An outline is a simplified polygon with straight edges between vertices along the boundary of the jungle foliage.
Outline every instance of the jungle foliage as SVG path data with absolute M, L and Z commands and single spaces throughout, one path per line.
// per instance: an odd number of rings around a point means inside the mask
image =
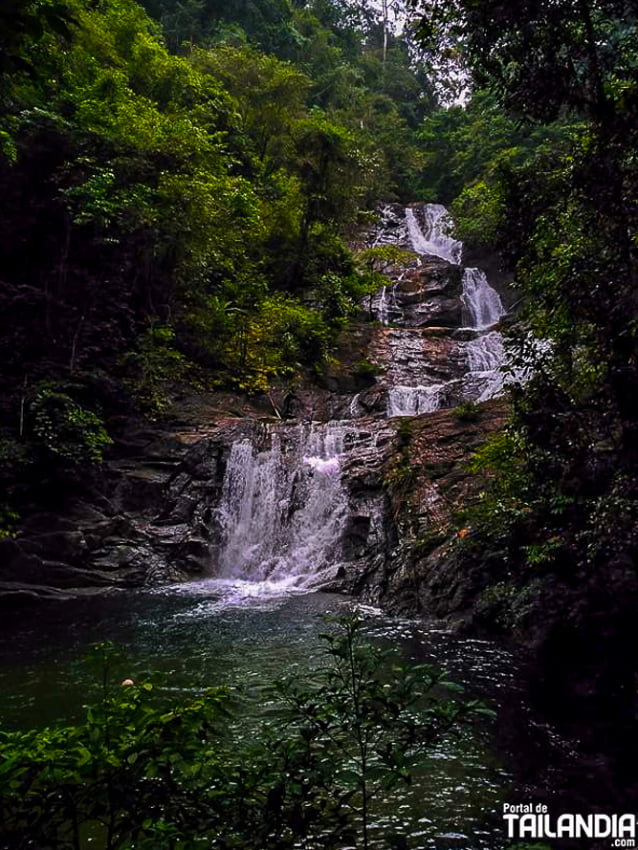
M 228 388 L 257 394 L 300 374 L 319 376 L 330 361 L 335 342 L 365 294 L 378 284 L 378 276 L 345 247 L 360 212 L 382 199 L 411 198 L 422 161 L 415 130 L 433 102 L 425 73 L 415 64 L 406 40 L 393 34 L 362 4 L 322 2 L 214 3 L 149 0 L 146 11 L 133 0 L 13 0 L 0 11 L 0 239 L 0 457 L 0 480 L 7 499 L 6 511 L 29 500 L 25 480 L 46 477 L 53 454 L 70 462 L 98 462 L 118 421 L 135 410 L 153 418 L 168 410 L 172 389 L 188 383 L 200 390 Z M 44 435 L 42 387 L 47 385 L 47 410 L 58 404 L 57 420 Z M 75 416 L 73 430 L 60 422 Z
M 33 484 L 51 475 L 70 476 L 104 456 L 116 421 L 136 408 L 154 417 L 166 409 L 173 384 L 259 393 L 298 375 L 321 376 L 339 334 L 395 258 L 382 252 L 353 254 L 346 246 L 364 212 L 380 201 L 427 199 L 452 203 L 461 237 L 474 248 L 496 247 L 515 274 L 524 310 L 514 346 L 514 368 L 535 366 L 533 379 L 515 395 L 509 430 L 479 453 L 474 468 L 495 478 L 476 507 L 464 546 L 490 563 L 497 607 L 532 585 L 545 591 L 525 596 L 524 617 L 500 617 L 530 627 L 554 619 L 552 692 L 568 714 L 578 687 L 567 667 L 603 670 L 590 699 L 592 716 L 617 716 L 619 731 L 633 723 L 635 661 L 628 655 L 636 637 L 638 528 L 638 289 L 636 276 L 638 167 L 638 7 L 635 0 L 455 0 L 445 3 L 405 0 L 406 35 L 396 35 L 373 4 L 351 0 L 145 0 L 144 8 L 132 0 L 12 0 L 0 9 L 0 481 L 0 536 L 14 534 L 16 509 L 33 499 Z
M 448 62 L 464 63 L 466 77 L 480 86 L 501 114 L 495 127 L 513 126 L 529 140 L 547 137 L 521 156 L 521 144 L 505 149 L 477 169 L 474 182 L 462 191 L 456 205 L 470 230 L 481 220 L 515 273 L 525 307 L 522 326 L 513 340 L 514 367 L 533 367 L 533 379 L 514 395 L 514 413 L 509 429 L 478 453 L 474 468 L 492 471 L 494 481 L 472 513 L 476 532 L 466 543 L 474 557 L 488 555 L 495 586 L 521 596 L 542 585 L 520 623 L 529 633 L 552 624 L 543 673 L 564 718 L 577 704 L 591 719 L 616 718 L 616 743 L 628 753 L 635 699 L 633 645 L 638 604 L 637 557 L 638 476 L 636 472 L 638 409 L 637 166 L 635 152 L 638 141 L 638 5 L 620 0 L 536 0 L 523 4 L 460 1 L 435 5 L 419 3 L 421 42 L 439 59 L 439 70 Z M 581 682 L 588 675 L 597 680 L 585 699 Z
M 98 846 L 110 850 L 118 848 L 265 848 L 369 847 L 369 829 L 375 804 L 400 784 L 410 782 L 411 771 L 442 736 L 490 710 L 459 695 L 460 689 L 430 667 L 393 664 L 388 652 L 365 642 L 363 621 L 355 614 L 339 619 L 324 635 L 325 651 L 312 680 L 289 678 L 267 686 L 261 696 L 272 709 L 256 735 L 247 735 L 237 717 L 238 706 L 225 688 L 209 689 L 181 701 L 154 682 L 126 680 L 119 686 L 117 673 L 124 668 L 121 654 L 110 644 L 98 644 L 91 653 L 102 691 L 99 701 L 87 709 L 84 723 L 20 732 L 0 731 L 0 802 L 3 814 L 0 830 L 1 846 L 16 849 L 38 846 L 61 850 Z M 405 835 L 385 835 L 388 846 L 407 847 Z

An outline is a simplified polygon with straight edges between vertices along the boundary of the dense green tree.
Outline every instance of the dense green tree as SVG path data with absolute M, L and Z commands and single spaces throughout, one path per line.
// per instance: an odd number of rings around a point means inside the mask
M 252 162 L 262 177 L 289 166 L 294 159 L 295 129 L 300 120 L 307 115 L 306 100 L 311 81 L 292 65 L 248 47 L 241 48 L 221 47 L 211 51 L 198 51 L 193 58 L 195 66 L 219 79 L 236 100 L 240 122 L 238 129 L 249 143 Z
M 429 188 L 433 198 L 448 204 L 464 189 L 480 180 L 487 181 L 495 179 L 501 166 L 514 166 L 522 164 L 533 150 L 549 136 L 550 131 L 545 127 L 535 129 L 522 125 L 504 112 L 494 95 L 487 92 L 477 91 L 466 105 L 453 105 L 433 111 L 420 125 L 417 136 L 423 148 L 426 165 L 423 176 L 424 182 Z
M 585 716 L 595 729 L 588 742 L 593 747 L 611 739 L 621 755 L 633 754 L 634 658 L 628 647 L 635 641 L 638 547 L 633 529 L 638 511 L 638 479 L 635 474 L 638 419 L 638 289 L 636 285 L 636 197 L 638 178 L 635 160 L 638 120 L 638 8 L 635 3 L 594 0 L 538 0 L 515 6 L 491 0 L 435 6 L 422 4 L 422 38 L 444 58 L 462 59 L 473 76 L 519 119 L 562 122 L 561 144 L 540 145 L 522 159 L 516 156 L 493 184 L 500 208 L 495 234 L 528 300 L 527 328 L 547 341 L 532 380 L 517 395 L 508 441 L 482 457 L 485 466 L 500 471 L 494 494 L 479 517 L 488 550 L 499 540 L 508 564 L 508 582 L 534 602 L 526 624 L 529 630 L 534 618 L 546 624 L 540 680 L 544 695 L 565 720 Z M 520 366 L 534 366 L 539 350 L 523 332 L 517 355 Z M 586 694 L 582 682 L 597 679 Z M 532 584 L 546 592 L 531 593 Z
M 346 315 L 351 313 L 361 287 L 339 231 L 355 218 L 358 204 L 372 197 L 375 174 L 366 162 L 361 142 L 348 126 L 313 104 L 313 82 L 301 68 L 242 42 L 207 50 L 197 45 L 205 32 L 194 28 L 187 57 L 167 52 L 159 26 L 132 0 L 70 0 L 65 5 L 27 1 L 2 9 L 13 30 L 2 36 L 3 76 L 0 91 L 0 227 L 0 304 L 7 328 L 0 341 L 2 402 L 2 481 L 10 495 L 32 451 L 42 460 L 34 427 L 39 387 L 47 381 L 54 396 L 68 399 L 66 410 L 109 415 L 136 404 L 156 413 L 166 406 L 165 386 L 191 377 L 210 386 L 230 384 L 256 392 L 307 367 L 320 371 Z M 307 10 L 276 3 L 261 8 L 270 21 L 288 21 Z M 242 26 L 251 15 L 251 3 L 225 12 L 227 24 Z M 179 14 L 199 11 L 198 3 L 179 5 Z M 273 337 L 278 327 L 287 339 L 282 348 Z M 220 7 L 203 5 L 218 16 Z
M 298 37 L 292 23 L 293 8 L 289 0 L 236 0 L 232 4 L 219 0 L 145 0 L 142 4 L 152 16 L 161 22 L 169 48 L 175 52 L 188 52 L 194 44 L 210 46 L 213 42 L 230 38 L 247 38 L 266 52 L 284 55 L 291 49 Z
M 249 43 L 255 49 L 252 57 L 267 54 L 272 68 L 276 67 L 276 57 L 291 63 L 309 79 L 309 104 L 321 107 L 328 118 L 359 132 L 357 142 L 376 171 L 378 181 L 370 180 L 369 201 L 382 197 L 413 200 L 420 162 L 413 133 L 421 120 L 434 106 L 434 96 L 423 66 L 416 63 L 409 42 L 387 29 L 384 41 L 382 8 L 363 3 L 332 0 L 315 0 L 291 4 L 280 2 L 259 4 L 259 14 L 248 4 L 217 4 L 205 1 L 201 9 L 171 0 L 148 0 L 146 7 L 163 24 L 171 49 L 184 52 L 170 33 L 171 20 L 183 18 L 191 9 L 194 22 L 184 26 L 196 35 L 185 39 L 186 52 L 193 52 L 193 43 L 206 47 L 217 44 L 238 50 L 234 67 L 221 72 L 227 86 L 236 93 L 241 87 L 246 101 L 249 82 L 259 88 L 263 105 L 275 91 L 266 92 L 262 84 L 247 78 L 248 53 L 243 52 Z M 284 94 L 282 89 L 274 99 L 280 103 Z

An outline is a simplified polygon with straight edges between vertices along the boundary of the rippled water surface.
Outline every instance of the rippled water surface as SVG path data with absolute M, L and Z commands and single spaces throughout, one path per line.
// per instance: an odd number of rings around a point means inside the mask
M 118 676 L 136 678 L 152 671 L 162 673 L 165 687 L 188 691 L 210 685 L 226 684 L 249 693 L 264 682 L 288 673 L 304 674 L 320 661 L 323 645 L 319 635 L 326 629 L 325 615 L 346 610 L 352 603 L 347 599 L 321 593 L 290 595 L 277 586 L 204 582 L 156 592 L 111 594 L 6 615 L 0 628 L 0 718 L 6 729 L 77 719 L 98 688 L 95 676 L 81 660 L 91 643 L 109 639 L 126 648 L 130 661 L 116 672 Z M 411 787 L 398 790 L 390 804 L 377 813 L 373 833 L 379 835 L 391 824 L 409 824 L 410 848 L 503 848 L 501 808 L 511 789 L 512 779 L 495 743 L 498 720 L 480 728 L 465 728 L 435 749 Z M 395 646 L 403 657 L 438 664 L 473 695 L 494 700 L 494 706 L 517 697 L 513 661 L 506 651 L 488 642 L 459 638 L 439 630 L 429 630 L 417 623 L 388 619 L 375 610 L 363 608 L 370 639 Z

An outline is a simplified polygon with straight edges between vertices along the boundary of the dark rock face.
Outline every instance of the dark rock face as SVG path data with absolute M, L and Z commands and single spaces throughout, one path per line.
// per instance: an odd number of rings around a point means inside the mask
M 394 298 L 396 309 L 400 312 L 395 320 L 397 324 L 407 328 L 434 327 L 458 328 L 462 323 L 461 280 L 461 269 L 435 257 L 427 262 L 422 261 L 419 269 L 410 269 L 394 288 Z
M 25 522 L 17 538 L 0 542 L 0 595 L 16 603 L 45 599 L 65 597 L 88 589 L 133 587 L 170 581 L 182 581 L 208 567 L 208 530 L 204 528 L 205 511 L 201 506 L 216 496 L 210 478 L 202 480 L 198 459 L 203 453 L 199 445 L 188 454 L 188 438 L 158 434 L 144 455 L 110 463 L 106 467 L 98 490 L 91 494 L 91 502 L 77 500 L 67 503 L 65 516 L 49 513 L 34 514 Z M 221 453 L 214 449 L 206 451 L 206 459 L 214 480 Z
M 387 321 L 396 327 L 415 328 L 437 327 L 458 328 L 463 324 L 462 283 L 462 270 L 460 266 L 454 265 L 436 257 L 415 259 L 414 267 L 389 268 L 387 275 L 393 283 L 385 292 L 365 300 L 362 306 L 373 317 L 377 317 L 380 313 L 385 314 Z
M 459 570 L 455 552 L 458 539 L 450 529 L 454 513 L 477 494 L 483 483 L 464 468 L 473 451 L 504 424 L 508 408 L 501 401 L 492 401 L 482 406 L 477 418 L 471 422 L 461 421 L 453 411 L 445 410 L 412 419 L 407 444 L 399 450 L 397 437 L 391 452 L 378 472 L 377 485 L 383 488 L 389 503 L 388 511 L 393 520 L 393 532 L 384 551 L 367 561 L 353 578 L 352 590 L 393 613 L 411 616 L 415 614 L 460 625 L 471 622 L 473 605 L 481 588 L 481 567 L 475 571 Z M 398 463 L 413 472 L 397 478 Z M 368 478 L 368 486 L 375 486 Z

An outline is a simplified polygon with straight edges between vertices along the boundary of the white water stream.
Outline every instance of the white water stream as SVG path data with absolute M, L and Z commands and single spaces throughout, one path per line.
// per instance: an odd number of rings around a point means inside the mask
M 351 423 L 332 422 L 325 425 L 302 425 L 279 431 L 277 425 L 269 428 L 270 447 L 258 452 L 250 438 L 237 441 L 231 447 L 224 479 L 219 515 L 224 540 L 219 559 L 219 578 L 233 580 L 248 580 L 260 583 L 264 592 L 308 586 L 334 572 L 339 560 L 340 543 L 348 517 L 348 505 L 341 479 L 340 457 L 344 454 L 346 437 L 353 430 Z
M 463 272 L 461 298 L 465 328 L 477 331 L 477 336 L 466 343 L 467 372 L 463 378 L 436 384 L 422 382 L 422 377 L 417 370 L 413 377 L 414 384 L 391 386 L 388 391 L 387 412 L 388 417 L 417 415 L 435 411 L 446 405 L 448 398 L 460 395 L 463 401 L 483 402 L 502 392 L 504 382 L 501 368 L 505 361 L 505 356 L 502 335 L 492 329 L 506 313 L 499 295 L 489 283 L 484 272 L 477 268 L 465 268 Z M 460 265 L 463 245 L 449 235 L 451 223 L 447 210 L 440 205 L 428 204 L 422 208 L 423 228 L 419 225 L 414 209 L 407 207 L 405 213 L 407 229 L 412 249 L 420 255 L 436 256 L 456 265 Z
M 414 209 L 407 207 L 405 213 L 408 232 L 413 249 L 418 254 L 436 256 L 458 265 L 461 261 L 463 244 L 448 235 L 452 227 L 452 222 L 446 208 L 439 204 L 427 204 L 422 207 L 424 222 L 423 228 L 419 224 Z
M 493 327 L 506 313 L 499 295 L 490 285 L 484 272 L 476 268 L 465 268 L 463 276 L 463 289 L 461 299 L 469 318 L 468 327 L 481 330 Z
M 387 412 L 387 417 L 413 416 L 436 411 L 441 407 L 441 396 L 446 387 L 445 383 L 436 385 L 411 387 L 407 386 L 398 386 L 390 388 L 388 393 Z

